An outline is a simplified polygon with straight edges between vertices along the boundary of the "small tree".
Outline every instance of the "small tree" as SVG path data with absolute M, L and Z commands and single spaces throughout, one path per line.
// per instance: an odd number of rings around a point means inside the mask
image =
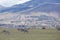
M 45 26 L 42 26 L 42 29 L 46 29 Z
M 60 25 L 56 25 L 56 29 L 59 30 L 60 30 Z

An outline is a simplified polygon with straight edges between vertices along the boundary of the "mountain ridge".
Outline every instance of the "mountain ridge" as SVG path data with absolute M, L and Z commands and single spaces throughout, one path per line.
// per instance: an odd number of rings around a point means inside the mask
M 36 9 L 37 9 L 37 11 L 43 12 L 45 11 L 48 12 L 48 10 L 50 11 L 52 11 L 53 7 L 55 11 L 60 12 L 60 9 L 59 8 L 60 8 L 60 4 L 59 3 L 60 3 L 60 0 L 50 0 L 48 1 L 48 0 L 32 0 L 23 4 L 17 4 L 17 5 L 14 5 L 12 7 L 8 7 L 2 10 L 0 10 L 0 13 L 4 13 L 4 12 L 12 12 L 13 13 L 24 11 L 31 9 L 32 11 L 36 11 Z M 39 6 L 38 9 L 36 8 L 36 9 L 32 10 L 32 8 L 34 8 L 34 7 Z M 40 7 L 39 5 L 41 5 Z M 38 10 L 38 9 L 40 9 Z M 45 4 L 44 4 L 45 3 Z M 57 4 L 56 4 L 57 3 Z M 41 7 L 41 8 L 40 8 Z M 48 8 L 48 9 L 47 9 Z M 56 9 L 56 10 L 55 9 Z

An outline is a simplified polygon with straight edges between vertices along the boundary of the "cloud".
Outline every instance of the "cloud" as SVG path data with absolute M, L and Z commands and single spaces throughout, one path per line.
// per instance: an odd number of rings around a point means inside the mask
M 0 5 L 7 7 L 8 7 L 12 6 L 16 4 L 20 4 L 24 3 L 28 1 L 31 1 L 29 0 L 0 0 Z

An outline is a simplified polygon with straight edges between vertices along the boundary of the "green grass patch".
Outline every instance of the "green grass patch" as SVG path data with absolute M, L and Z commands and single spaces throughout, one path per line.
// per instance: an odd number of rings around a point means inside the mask
M 25 33 L 17 30 L 18 29 L 12 29 L 0 28 L 0 40 L 60 40 L 60 31 L 59 31 L 55 29 L 31 29 L 30 28 L 29 33 Z M 4 34 L 6 33 L 1 33 L 3 29 L 4 30 L 5 29 L 7 30 L 11 33 L 8 35 Z

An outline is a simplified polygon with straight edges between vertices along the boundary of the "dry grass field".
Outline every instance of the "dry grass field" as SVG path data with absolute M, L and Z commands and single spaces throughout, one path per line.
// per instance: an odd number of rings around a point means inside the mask
M 60 40 L 60 31 L 59 31 L 55 29 L 31 29 L 30 28 L 29 33 L 25 33 L 17 30 L 18 29 L 8 28 L 9 29 L 4 28 L 0 28 L 0 40 Z M 9 31 L 9 35 L 5 34 L 7 33 L 2 33 L 2 30 L 8 30 Z

